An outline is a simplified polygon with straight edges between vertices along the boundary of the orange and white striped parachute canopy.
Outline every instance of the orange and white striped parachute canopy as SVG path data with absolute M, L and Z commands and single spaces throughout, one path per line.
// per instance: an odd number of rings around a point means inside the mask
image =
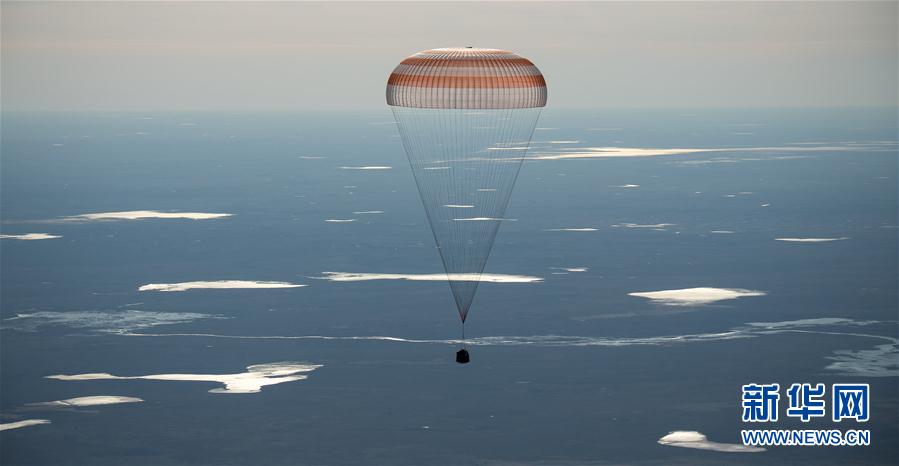
M 431 49 L 419 52 L 403 60 L 394 70 L 388 79 L 386 97 L 388 105 L 401 107 L 463 109 L 498 109 L 542 107 L 546 105 L 547 96 L 546 83 L 540 71 L 530 60 L 508 51 L 492 49 L 464 47 Z

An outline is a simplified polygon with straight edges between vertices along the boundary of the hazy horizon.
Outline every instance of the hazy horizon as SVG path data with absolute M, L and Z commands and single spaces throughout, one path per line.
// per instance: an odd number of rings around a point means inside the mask
M 549 82 L 549 106 L 557 108 L 696 108 L 891 107 L 897 104 L 897 7 L 895 2 L 771 3 L 484 3 L 218 3 L 4 2 L 2 21 L 2 109 L 6 111 L 288 111 L 384 108 L 383 87 L 389 73 L 401 59 L 419 50 L 439 46 L 470 45 L 511 49 L 535 62 Z

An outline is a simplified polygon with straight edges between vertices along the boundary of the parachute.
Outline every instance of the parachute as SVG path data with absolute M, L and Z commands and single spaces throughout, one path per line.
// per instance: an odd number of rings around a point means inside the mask
M 540 71 L 527 59 L 508 51 L 466 47 L 424 50 L 404 59 L 389 76 L 386 92 L 387 104 L 391 106 L 425 211 L 444 265 L 463 328 L 483 271 L 501 223 L 512 220 L 503 217 L 541 110 L 547 99 L 546 83 Z

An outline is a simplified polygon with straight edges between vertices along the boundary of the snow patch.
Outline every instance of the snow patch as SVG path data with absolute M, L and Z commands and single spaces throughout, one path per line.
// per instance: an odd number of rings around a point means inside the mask
M 761 291 L 742 289 L 729 289 L 706 287 L 695 288 L 646 292 L 638 292 L 628 293 L 628 296 L 641 297 L 649 299 L 659 304 L 674 306 L 688 306 L 709 304 L 719 301 L 736 299 L 741 297 L 762 296 L 768 294 Z
M 28 403 L 27 406 L 42 407 L 82 407 L 106 405 L 128 403 L 143 402 L 143 399 L 134 397 L 105 395 L 103 396 L 90 396 L 73 398 L 62 400 L 52 401 L 46 402 Z
M 441 273 L 433 274 L 404 274 L 382 273 L 362 273 L 340 272 L 323 272 L 321 277 L 311 277 L 314 278 L 338 282 L 348 282 L 382 280 L 432 281 L 469 281 L 495 283 L 538 283 L 544 281 L 541 277 L 518 275 L 490 274 L 445 274 Z
M 10 239 L 31 241 L 34 240 L 38 240 L 55 239 L 62 238 L 62 236 L 55 235 L 44 233 L 29 233 L 27 234 L 22 234 L 18 235 L 14 234 L 0 234 L 0 239 Z
M 49 424 L 52 422 L 46 419 L 29 419 L 27 420 L 17 421 L 8 423 L 4 423 L 0 424 L 0 431 L 8 430 L 25 427 L 36 425 Z
M 709 441 L 705 435 L 696 431 L 673 431 L 658 440 L 658 444 L 669 446 L 708 450 L 722 452 L 749 453 L 765 451 L 765 448 L 736 444 L 722 443 Z
M 138 291 L 180 292 L 195 289 L 260 289 L 283 288 L 295 288 L 308 286 L 303 284 L 296 284 L 287 282 L 271 281 L 224 280 L 216 281 L 197 281 L 176 283 L 149 284 L 138 287 Z
M 302 380 L 308 377 L 305 373 L 311 372 L 321 367 L 320 365 L 297 362 L 276 362 L 271 363 L 248 366 L 246 372 L 234 374 L 157 374 L 138 376 L 119 376 L 106 373 L 90 373 L 70 375 L 51 375 L 44 378 L 67 381 L 102 380 L 133 380 L 140 379 L 147 380 L 180 381 L 215 382 L 223 384 L 224 388 L 215 388 L 208 391 L 212 393 L 221 393 L 234 394 L 257 393 L 265 386 Z

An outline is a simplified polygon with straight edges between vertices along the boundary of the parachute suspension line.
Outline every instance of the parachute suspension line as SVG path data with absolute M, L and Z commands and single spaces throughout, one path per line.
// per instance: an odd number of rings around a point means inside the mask
M 424 209 L 462 321 L 467 317 L 495 238 L 502 224 L 511 194 L 533 134 L 541 108 L 498 109 L 447 109 L 392 107 Z
M 493 49 L 475 49 L 469 48 L 427 49 L 403 60 L 394 70 L 387 82 L 386 98 L 393 111 L 415 180 L 461 321 L 462 348 L 457 354 L 457 362 L 464 364 L 469 362 L 465 336 L 465 323 L 494 242 L 502 223 L 506 223 L 505 212 L 535 129 L 540 110 L 546 103 L 546 83 L 540 71 L 527 59 L 508 51 Z

